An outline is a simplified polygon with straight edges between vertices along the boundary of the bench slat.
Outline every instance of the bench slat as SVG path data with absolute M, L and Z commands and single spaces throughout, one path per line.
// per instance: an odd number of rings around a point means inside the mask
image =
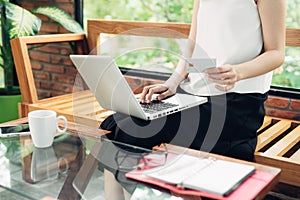
M 279 141 L 266 151 L 265 150 L 265 154 L 269 155 L 273 155 L 282 156 L 286 153 L 296 144 L 300 141 L 300 126 L 299 126 L 296 128 Z
M 48 102 L 41 100 L 41 102 L 36 104 L 42 104 L 44 106 L 51 107 L 49 108 L 54 107 L 58 107 L 56 106 L 61 105 L 70 104 L 68 103 L 72 102 L 72 98 L 70 94 L 67 98 L 63 98 L 56 101 L 48 101 Z
M 262 148 L 267 144 L 286 130 L 291 126 L 291 122 L 283 120 L 281 121 L 280 121 L 265 131 L 258 136 L 258 144 L 256 150 L 257 151 L 258 151 Z
M 299 149 L 289 158 L 292 160 L 300 163 L 300 149 Z
M 86 103 L 75 105 L 74 106 L 72 109 L 75 114 L 80 113 L 78 114 L 87 115 L 95 115 L 95 113 L 100 112 L 98 111 L 103 112 L 105 109 L 101 107 L 97 101 L 93 99 L 90 99 L 91 102 L 89 104 L 88 102 Z
M 86 115 L 91 113 L 95 113 L 97 109 L 98 110 L 103 109 L 95 100 L 96 99 L 90 99 L 86 102 L 77 102 L 68 109 L 63 109 L 69 112 L 74 112 L 74 114 L 81 114 Z
M 259 128 L 257 132 L 258 132 L 266 127 L 272 123 L 272 118 L 268 116 L 265 116 L 264 119 L 263 125 Z
M 265 155 L 265 153 L 257 152 L 255 154 L 255 158 L 256 162 L 262 164 L 280 168 L 282 169 L 280 176 L 280 182 L 282 182 L 293 185 L 298 186 L 300 186 L 300 166 L 298 162 L 293 161 L 289 158 L 282 157 L 269 155 Z

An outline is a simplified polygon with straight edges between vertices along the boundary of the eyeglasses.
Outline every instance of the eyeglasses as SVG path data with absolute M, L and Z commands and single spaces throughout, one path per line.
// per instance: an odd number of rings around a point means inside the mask
M 140 150 L 135 149 L 135 151 L 131 151 L 128 149 L 119 149 L 116 154 L 115 157 L 115 161 L 117 165 L 117 170 L 120 171 L 127 171 L 136 169 L 137 170 L 146 169 L 150 169 L 156 167 L 161 166 L 165 164 L 167 160 L 168 154 L 167 146 L 163 143 L 163 150 L 161 151 L 154 151 L 146 150 L 138 149 Z

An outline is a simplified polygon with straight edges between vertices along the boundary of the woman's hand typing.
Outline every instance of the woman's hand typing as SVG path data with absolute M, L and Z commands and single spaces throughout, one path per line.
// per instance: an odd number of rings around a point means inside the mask
M 156 85 L 151 85 L 144 87 L 142 92 L 140 98 L 141 103 L 149 103 L 152 101 L 154 93 L 155 94 L 159 94 L 156 98 L 157 100 L 161 100 L 166 98 L 176 93 L 176 89 L 173 89 L 169 86 L 165 84 L 154 84 Z

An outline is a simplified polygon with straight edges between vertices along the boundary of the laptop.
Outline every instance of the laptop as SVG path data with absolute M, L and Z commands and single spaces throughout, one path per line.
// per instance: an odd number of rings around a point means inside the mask
M 139 100 L 139 95 L 135 95 L 122 74 L 112 57 L 99 55 L 70 55 L 70 58 L 78 70 L 79 73 L 84 80 L 96 99 L 103 108 L 129 115 L 146 120 L 151 120 L 165 116 L 207 102 L 207 98 L 186 94 L 180 94 L 178 93 L 164 100 L 160 101 L 155 100 L 148 104 L 141 104 Z

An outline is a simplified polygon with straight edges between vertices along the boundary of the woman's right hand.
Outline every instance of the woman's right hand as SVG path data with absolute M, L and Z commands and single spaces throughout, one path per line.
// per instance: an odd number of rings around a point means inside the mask
M 166 98 L 175 94 L 176 92 L 176 88 L 173 88 L 171 87 L 166 84 L 154 84 L 156 85 L 152 85 L 146 86 L 144 87 L 140 97 L 140 102 L 143 103 L 150 103 L 153 99 L 153 95 L 156 94 L 160 94 L 155 98 L 158 100 L 162 100 Z

